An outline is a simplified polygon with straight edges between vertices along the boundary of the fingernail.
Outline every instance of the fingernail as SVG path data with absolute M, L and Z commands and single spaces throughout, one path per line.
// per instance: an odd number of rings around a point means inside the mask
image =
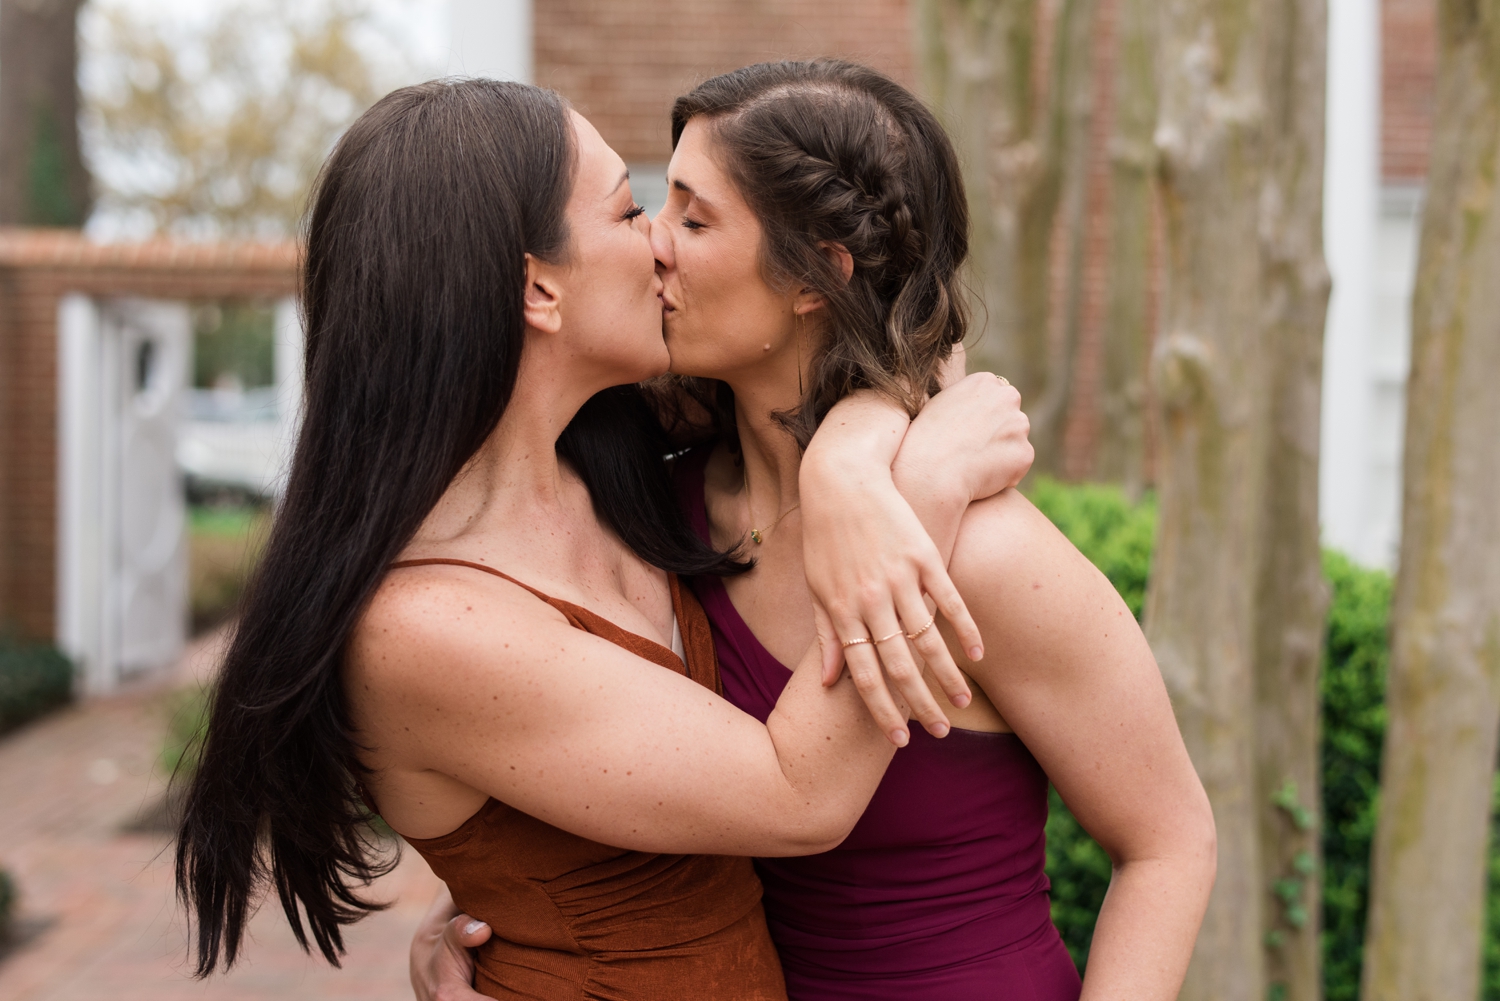
M 972 700 L 970 694 L 960 694 L 951 701 L 956 707 L 961 708 L 967 707 Z
M 949 724 L 944 723 L 938 723 L 932 727 L 930 732 L 936 737 L 940 739 L 947 736 L 950 730 Z
M 893 743 L 898 747 L 906 747 L 909 741 L 909 736 L 907 731 L 903 729 L 892 730 L 891 738 Z
M 464 928 L 463 934 L 467 936 L 475 933 L 486 926 L 486 922 L 476 919 L 467 923 Z
M 982 659 L 984 652 L 981 646 L 976 645 L 969 649 L 968 654 L 971 660 L 976 661 Z

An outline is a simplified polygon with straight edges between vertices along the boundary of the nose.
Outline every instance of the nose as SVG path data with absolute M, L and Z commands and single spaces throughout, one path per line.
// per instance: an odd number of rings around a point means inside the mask
M 652 222 L 650 228 L 650 238 L 652 250 L 659 269 L 669 270 L 673 267 L 675 262 L 673 245 L 670 232 L 671 228 L 664 219 L 667 209 L 663 208 Z

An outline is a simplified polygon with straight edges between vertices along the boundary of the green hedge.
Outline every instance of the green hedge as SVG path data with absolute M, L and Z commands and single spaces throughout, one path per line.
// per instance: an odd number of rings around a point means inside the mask
M 49 645 L 22 642 L 6 634 L 0 634 L 0 734 L 10 731 L 69 701 L 72 697 L 73 665 L 65 656 Z
M 1323 566 L 1333 594 L 1326 625 L 1322 689 L 1323 950 L 1325 993 L 1328 1001 L 1355 1001 L 1358 995 L 1369 880 L 1369 858 L 1375 823 L 1381 751 L 1385 725 L 1384 688 L 1388 652 L 1387 631 L 1392 582 L 1388 573 L 1359 567 L 1338 553 L 1326 552 Z M 1027 487 L 1027 495 L 1112 581 L 1139 616 L 1145 588 L 1156 516 L 1151 499 L 1133 505 L 1115 488 L 1095 485 L 1066 485 L 1043 479 Z M 1077 823 L 1053 791 L 1047 830 L 1047 869 L 1053 884 L 1053 918 L 1080 970 L 1085 966 L 1095 918 L 1110 877 L 1109 859 Z M 1500 1001 L 1500 854 L 1492 849 L 1484 963 L 1484 1001 Z M 1500 778 L 1496 781 L 1495 842 L 1500 842 Z
M 18 895 L 13 878 L 6 870 L 0 868 L 0 945 L 3 945 L 10 936 Z

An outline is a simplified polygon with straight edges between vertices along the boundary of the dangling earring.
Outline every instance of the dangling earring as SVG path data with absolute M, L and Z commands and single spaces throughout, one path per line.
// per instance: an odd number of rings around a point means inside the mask
M 799 386 L 799 403 L 805 394 L 803 386 L 803 378 L 801 366 L 801 360 L 800 349 L 803 331 L 803 316 L 793 311 L 796 318 L 796 350 L 797 366 Z

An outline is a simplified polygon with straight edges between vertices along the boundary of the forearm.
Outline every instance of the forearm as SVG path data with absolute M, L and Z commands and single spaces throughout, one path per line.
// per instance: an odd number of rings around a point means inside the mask
M 784 798 L 776 823 L 783 825 L 795 817 L 807 832 L 806 842 L 816 842 L 811 851 L 827 850 L 843 840 L 867 806 L 895 751 L 871 718 L 851 680 L 846 678 L 828 688 L 819 683 L 819 650 L 814 646 L 803 658 L 765 724 L 785 783 Z M 807 845 L 792 843 L 773 851 L 757 851 L 757 854 L 808 854 Z
M 965 513 L 973 497 L 961 477 L 932 468 L 920 461 L 910 458 L 911 452 L 897 454 L 892 470 L 892 485 L 909 506 L 931 538 L 945 564 L 951 559 Z
M 812 490 L 815 497 L 820 489 L 835 491 L 854 489 L 856 483 L 889 482 L 891 469 L 911 422 L 905 411 L 892 400 L 871 390 L 861 390 L 840 401 L 829 411 L 805 452 L 799 476 L 802 492 Z
M 1185 852 L 1181 855 L 1128 861 L 1116 868 L 1094 931 L 1081 1001 L 1123 998 L 1169 1001 L 1178 997 L 1213 881 L 1213 859 Z

